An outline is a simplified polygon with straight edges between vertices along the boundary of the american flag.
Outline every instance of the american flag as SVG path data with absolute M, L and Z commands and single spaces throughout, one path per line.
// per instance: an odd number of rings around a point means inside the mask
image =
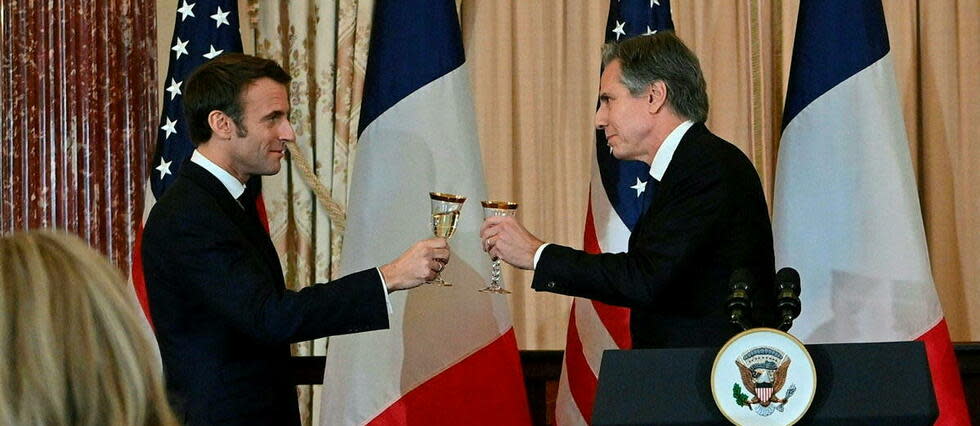
M 240 32 L 237 0 L 198 0 L 194 2 L 179 0 L 170 51 L 160 123 L 148 184 L 146 188 L 143 223 L 154 204 L 174 180 L 179 168 L 194 150 L 183 114 L 182 92 L 186 78 L 199 66 L 223 53 L 243 51 Z M 145 314 L 152 325 L 143 275 L 141 253 L 142 225 L 137 235 L 132 274 L 132 279 L 140 302 Z M 257 180 L 248 184 L 249 191 L 258 190 Z M 260 205 L 259 211 L 264 212 Z
M 625 349 L 631 347 L 629 331 L 629 310 L 577 297 L 573 302 L 568 328 L 566 349 L 556 405 L 555 419 L 558 425 L 587 425 L 591 418 L 602 352 L 607 349 Z M 643 196 L 650 177 L 648 164 L 637 161 L 618 161 L 610 154 L 603 131 L 596 131 L 596 156 L 590 188 L 590 203 L 585 230 L 585 250 L 590 253 L 627 251 L 629 235 L 642 214 L 649 205 L 650 198 Z M 610 5 L 605 34 L 606 42 L 621 41 L 631 37 L 673 29 L 669 0 L 612 0 Z

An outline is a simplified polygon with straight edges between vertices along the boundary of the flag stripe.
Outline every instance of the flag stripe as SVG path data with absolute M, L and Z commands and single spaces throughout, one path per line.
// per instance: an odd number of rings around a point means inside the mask
M 812 101 L 843 81 L 881 59 L 889 50 L 889 44 L 882 6 L 879 1 L 850 1 L 836 2 L 833 8 L 825 7 L 816 2 L 805 2 L 800 3 L 799 16 L 787 92 L 793 95 L 787 97 L 782 124 L 784 128 Z
M 594 191 L 590 190 L 590 202 L 588 206 L 584 236 L 584 248 L 587 253 L 617 252 L 626 250 L 629 234 L 629 230 L 612 208 L 605 191 Z M 596 314 L 596 320 L 601 321 L 608 335 L 612 336 L 617 348 L 623 349 L 631 347 L 631 342 L 629 326 L 629 318 L 630 312 L 628 308 L 612 306 L 604 303 L 581 298 L 577 298 L 578 303 L 585 304 L 591 304 Z M 599 163 L 593 162 L 593 187 L 599 184 Z M 605 219 L 603 226 L 597 228 L 593 212 L 602 212 Z
M 585 303 L 575 303 L 575 311 L 576 329 L 578 333 L 580 343 L 584 351 L 585 358 L 592 372 L 596 375 L 600 369 L 603 350 L 609 348 L 617 348 L 616 342 L 612 338 L 598 314 L 593 308 L 593 304 L 586 300 Z
M 149 303 L 143 270 L 141 251 L 142 244 L 143 222 L 141 221 L 138 225 L 136 237 L 134 245 L 134 253 L 131 280 L 136 292 L 137 299 L 150 326 L 154 327 L 153 321 L 150 312 Z
M 582 416 L 571 394 L 570 387 L 567 374 L 562 374 L 559 380 L 559 384 L 555 407 L 556 411 L 554 416 L 555 424 L 567 426 L 586 426 L 588 423 Z M 568 370 L 564 360 L 562 366 L 563 371 Z
M 965 425 L 970 424 L 963 386 L 957 361 L 953 348 L 945 319 L 941 319 L 938 323 L 927 332 L 916 340 L 924 342 L 937 401 L 941 415 L 936 424 L 940 426 L 951 425 Z
M 455 3 L 440 1 L 427 3 L 422 7 L 411 1 L 380 1 L 375 4 L 373 27 L 389 29 L 393 36 L 377 37 L 378 31 L 373 32 L 370 44 L 370 65 L 366 71 L 358 132 L 359 136 L 378 117 L 403 98 L 462 65 L 465 60 L 461 35 L 458 26 L 446 25 L 447 22 L 458 22 Z M 423 7 L 423 12 L 417 9 Z
M 623 349 L 628 349 L 632 347 L 630 332 L 630 310 L 627 308 L 609 305 L 598 301 L 589 301 L 598 318 L 603 324 L 606 331 L 611 337 L 616 347 Z
M 589 208 L 593 214 L 592 229 L 586 228 L 586 235 L 593 234 L 597 240 L 594 247 L 585 246 L 587 252 L 591 253 L 612 252 L 625 252 L 628 248 L 628 242 L 631 230 L 617 213 L 611 204 L 607 192 L 595 188 L 602 188 L 600 167 L 597 161 L 593 163 L 592 178 L 590 185 L 590 203 Z
M 570 392 L 581 415 L 587 420 L 591 419 L 593 403 L 597 386 L 597 375 L 589 366 L 580 341 L 580 334 L 577 328 L 575 317 L 575 309 L 570 314 L 568 335 L 566 345 L 566 350 L 564 359 L 565 365 L 564 373 L 566 374 Z
M 587 207 L 587 211 L 585 227 L 583 239 L 584 239 L 584 250 L 588 253 L 600 253 L 601 251 L 596 230 L 592 202 L 591 201 Z M 590 202 L 592 198 L 592 191 L 590 187 L 589 196 Z
M 513 328 L 494 341 L 405 394 L 397 401 L 388 407 L 368 424 L 375 426 L 423 425 L 446 424 L 449 419 L 451 424 L 486 425 L 530 424 L 530 416 L 525 393 L 509 391 L 524 386 L 518 353 L 514 349 L 517 343 Z M 491 388 L 486 383 L 495 383 Z

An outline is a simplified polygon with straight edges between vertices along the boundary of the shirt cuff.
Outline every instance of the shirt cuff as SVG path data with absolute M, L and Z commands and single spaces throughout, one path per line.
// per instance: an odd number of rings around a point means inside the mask
M 533 261 L 533 266 L 535 270 L 537 266 L 537 264 L 543 251 L 545 247 L 549 245 L 549 243 L 544 243 L 536 250 Z
M 393 313 L 393 309 L 390 301 L 390 297 L 387 288 L 386 282 L 384 277 L 379 268 L 374 268 L 377 270 L 382 286 L 383 293 L 386 301 L 387 311 L 389 315 Z

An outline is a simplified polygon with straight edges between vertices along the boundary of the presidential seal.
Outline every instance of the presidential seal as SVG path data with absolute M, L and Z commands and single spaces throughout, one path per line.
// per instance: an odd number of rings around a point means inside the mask
M 729 341 L 717 355 L 712 370 L 711 384 L 713 397 L 719 409 L 726 418 L 736 424 L 787 425 L 797 422 L 808 409 L 813 397 L 816 385 L 816 377 L 811 358 L 802 343 L 790 335 L 774 329 L 758 328 L 741 333 Z
M 742 383 L 747 391 L 751 393 L 754 397 L 750 399 L 742 391 L 738 383 L 734 384 L 733 389 L 734 398 L 738 405 L 754 409 L 757 414 L 764 416 L 772 414 L 773 410 L 783 411 L 784 406 L 795 392 L 797 386 L 791 385 L 782 399 L 777 396 L 785 384 L 787 377 L 787 372 L 791 362 L 790 358 L 778 349 L 770 347 L 759 347 L 751 349 L 742 355 L 735 363 L 738 367 Z

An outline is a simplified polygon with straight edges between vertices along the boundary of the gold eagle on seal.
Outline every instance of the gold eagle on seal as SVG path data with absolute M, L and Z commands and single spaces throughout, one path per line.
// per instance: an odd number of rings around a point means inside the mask
M 766 408 L 773 403 L 785 404 L 789 399 L 789 394 L 785 399 L 775 396 L 785 385 L 787 377 L 787 372 L 791 363 L 791 359 L 780 351 L 767 347 L 759 347 L 748 351 L 734 363 L 738 366 L 743 386 L 754 396 L 746 402 L 747 407 L 751 410 L 754 403 Z

